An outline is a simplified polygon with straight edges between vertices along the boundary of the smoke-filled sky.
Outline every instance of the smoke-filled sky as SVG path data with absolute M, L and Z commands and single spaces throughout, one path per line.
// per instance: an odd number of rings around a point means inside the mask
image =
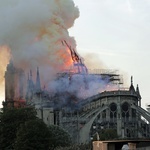
M 150 61 L 150 44 L 149 40 L 150 36 L 150 0 L 85 0 L 74 0 L 75 4 L 79 7 L 80 13 L 80 17 L 76 21 L 74 27 L 70 31 L 71 35 L 75 36 L 77 44 L 77 48 L 80 53 L 84 56 L 91 53 L 93 57 L 100 60 L 104 66 L 106 66 L 111 69 L 118 69 L 124 74 L 127 79 L 127 84 L 130 85 L 130 76 L 133 75 L 133 81 L 134 85 L 139 84 L 139 88 L 141 93 L 142 99 L 142 105 L 145 109 L 146 104 L 150 102 L 150 96 L 149 92 L 150 88 L 150 73 L 149 69 Z M 101 63 L 97 62 L 93 67 L 97 67 Z M 89 59 L 92 57 L 88 57 Z
M 72 0 L 7 0 L 1 1 L 0 8 L 0 21 L 1 19 L 0 28 L 0 67 L 0 84 L 1 100 L 4 100 L 4 73 L 6 66 L 11 56 L 15 67 L 23 69 L 27 75 L 30 69 L 36 72 L 36 68 L 39 67 L 41 72 L 41 76 L 45 83 L 57 72 L 70 66 L 72 63 L 69 50 L 62 44 L 62 40 L 66 40 L 71 47 L 75 49 L 76 47 L 76 43 L 73 37 L 69 36 L 68 29 L 73 26 L 75 19 L 79 17 L 79 11 Z
M 149 42 L 150 28 L 149 30 L 150 18 L 150 0 L 85 0 L 74 0 L 74 4 L 72 0 L 6 0 L 0 2 L 0 21 L 1 19 L 0 28 L 0 64 L 1 68 L 0 73 L 0 89 L 3 89 L 4 82 L 2 80 L 6 64 L 11 55 L 13 55 L 13 60 L 16 66 L 20 67 L 33 69 L 37 67 L 42 68 L 41 72 L 47 69 L 47 74 L 50 72 L 54 72 L 54 68 L 59 70 L 65 67 L 65 64 L 70 65 L 70 60 L 68 56 L 69 54 L 66 48 L 62 45 L 61 40 L 65 39 L 74 49 L 77 43 L 77 52 L 83 56 L 87 65 L 92 69 L 99 68 L 116 69 L 120 71 L 127 80 L 125 80 L 126 84 L 130 86 L 130 76 L 133 75 L 134 85 L 139 84 L 139 86 L 142 98 L 142 106 L 145 107 L 146 103 L 149 103 L 150 96 L 149 95 L 149 87 L 150 83 L 149 79 L 150 73 L 148 68 L 150 52 L 149 50 L 150 46 Z M 53 68 L 49 66 L 53 63 Z M 8 48 L 5 47 L 7 44 Z M 2 96 L 4 95 L 2 91 Z

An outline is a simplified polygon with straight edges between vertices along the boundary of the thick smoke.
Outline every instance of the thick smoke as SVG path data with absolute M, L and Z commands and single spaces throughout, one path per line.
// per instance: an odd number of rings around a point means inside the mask
M 84 99 L 88 97 L 92 96 L 101 92 L 108 88 L 109 81 L 109 77 L 107 78 L 106 76 L 105 80 L 99 75 L 91 75 L 75 74 L 71 76 L 70 76 L 68 80 L 68 77 L 62 77 L 55 81 L 52 81 L 49 86 L 49 90 L 51 91 L 51 90 L 56 92 L 59 93 L 69 93 L 73 95 L 77 95 L 75 96 L 80 99 Z
M 75 42 L 74 38 L 70 37 L 68 32 L 68 28 L 72 27 L 74 23 L 75 19 L 79 17 L 79 12 L 77 8 L 72 0 L 10 0 L 6 0 L 1 2 L 0 9 L 0 18 L 1 22 L 0 27 L 0 46 L 7 45 L 11 50 L 12 58 L 15 66 L 19 68 L 23 68 L 26 73 L 31 69 L 36 69 L 38 65 L 40 69 L 42 77 L 45 82 L 51 78 L 53 74 L 71 65 L 70 54 L 66 47 L 62 45 L 61 41 L 66 39 L 71 46 L 75 48 Z M 1 57 L 8 58 L 9 54 L 3 53 L 4 49 L 0 49 L 1 53 Z M 4 76 L 4 72 L 0 76 Z M 5 66 L 6 68 L 6 64 L 2 64 Z
M 107 78 L 105 81 L 99 76 L 94 76 L 74 75 L 68 80 L 70 78 L 60 78 L 57 80 L 51 80 L 57 75 L 55 74 L 63 70 L 68 69 L 73 66 L 73 62 L 71 58 L 70 51 L 67 46 L 61 41 L 67 41 L 67 44 L 72 47 L 72 49 L 76 50 L 76 43 L 73 37 L 69 37 L 68 29 L 73 26 L 75 19 L 79 17 L 79 11 L 72 0 L 11 0 L 6 0 L 1 2 L 0 11 L 0 18 L 1 22 L 0 27 L 0 56 L 3 68 L 2 66 L 0 69 L 1 76 L 0 80 L 2 80 L 4 76 L 5 69 L 11 54 L 13 62 L 15 67 L 23 69 L 27 75 L 30 69 L 35 72 L 36 68 L 39 67 L 42 86 L 46 85 L 49 91 L 54 91 L 60 93 L 71 93 L 75 95 L 79 98 L 85 98 L 92 95 L 92 94 L 96 94 L 107 88 L 106 86 L 108 82 Z
M 60 108 L 63 106 L 67 106 L 67 110 L 69 111 L 73 111 L 81 108 L 79 107 L 82 106 L 82 101 L 83 103 L 87 102 L 87 98 L 92 97 L 90 96 L 96 95 L 107 90 L 116 90 L 117 88 L 118 87 L 114 84 L 110 83 L 110 79 L 109 76 L 105 76 L 105 80 L 101 75 L 87 74 L 74 74 L 71 76 L 67 76 L 61 77 L 56 80 L 54 80 L 50 83 L 48 88 L 51 93 L 53 93 L 56 98 L 56 102 L 55 106 L 56 108 Z

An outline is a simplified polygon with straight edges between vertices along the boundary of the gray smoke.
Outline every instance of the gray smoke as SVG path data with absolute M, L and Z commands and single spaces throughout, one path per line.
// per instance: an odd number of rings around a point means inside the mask
M 66 65 L 66 63 L 70 61 L 70 54 L 67 47 L 63 46 L 61 42 L 62 40 L 66 40 L 71 46 L 75 48 L 76 44 L 74 38 L 69 36 L 68 29 L 73 26 L 75 19 L 79 17 L 79 11 L 72 0 L 10 0 L 6 0 L 1 2 L 0 9 L 0 18 L 1 22 L 0 27 L 0 45 L 7 45 L 11 50 L 12 58 L 15 66 L 19 68 L 23 68 L 26 72 L 32 69 L 36 69 L 37 65 L 41 69 L 42 75 L 45 81 L 45 82 L 54 74 L 59 71 L 65 68 L 70 67 L 71 63 Z M 49 74 L 49 76 L 46 75 Z

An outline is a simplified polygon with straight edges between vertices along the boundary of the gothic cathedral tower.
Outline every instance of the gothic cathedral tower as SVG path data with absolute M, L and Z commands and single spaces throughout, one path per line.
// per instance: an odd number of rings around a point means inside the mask
M 18 69 L 14 67 L 12 60 L 10 60 L 9 64 L 7 66 L 5 74 L 5 99 L 6 105 L 11 107 L 15 107 L 21 104 L 21 103 L 24 98 L 24 88 L 25 78 L 24 71 L 22 69 Z

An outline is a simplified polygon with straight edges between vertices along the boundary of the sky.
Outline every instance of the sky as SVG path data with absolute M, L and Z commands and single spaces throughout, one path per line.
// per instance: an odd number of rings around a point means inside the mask
M 87 60 L 90 61 L 95 62 L 91 69 L 104 68 L 118 70 L 119 73 L 123 75 L 124 79 L 125 86 L 130 86 L 130 77 L 133 76 L 133 85 L 136 87 L 138 83 L 139 87 L 140 93 L 142 97 L 142 107 L 145 108 L 147 104 L 150 104 L 150 96 L 149 92 L 150 78 L 150 71 L 149 67 L 150 63 L 149 56 L 150 58 L 150 44 L 149 40 L 150 34 L 150 0 L 85 0 L 74 0 L 75 5 L 77 5 L 80 11 L 80 17 L 76 20 L 74 25 L 69 31 L 70 36 L 74 36 L 76 40 L 78 53 L 85 59 L 85 63 Z
M 85 62 L 89 69 L 111 69 L 118 70 L 119 74 L 123 75 L 125 87 L 129 87 L 131 83 L 130 79 L 133 75 L 133 83 L 135 87 L 138 83 L 142 99 L 142 107 L 145 108 L 147 104 L 150 104 L 149 101 L 150 97 L 149 92 L 150 79 L 149 81 L 150 74 L 149 67 L 148 69 L 150 52 L 149 50 L 150 46 L 149 38 L 150 36 L 150 0 L 74 0 L 75 5 L 77 6 L 80 12 L 79 18 L 78 15 L 78 10 L 73 8 L 72 1 L 70 4 L 69 0 L 61 0 L 61 5 L 66 15 L 59 14 L 58 18 L 51 21 L 56 21 L 56 23 L 62 23 L 60 19 L 65 19 L 64 23 L 61 27 L 66 27 L 62 33 L 68 36 L 68 33 L 66 32 L 66 28 L 68 29 L 72 24 L 75 20 L 74 26 L 69 29 L 69 34 L 75 38 L 77 46 L 77 50 L 80 55 L 84 58 Z M 6 37 L 6 41 L 10 41 L 12 47 L 12 43 L 14 43 L 14 46 L 20 46 L 20 42 L 22 46 L 22 38 L 26 42 L 30 41 L 30 38 L 34 37 L 37 30 L 42 26 L 45 21 L 49 20 L 49 16 L 52 17 L 51 12 L 59 11 L 58 9 L 53 6 L 50 0 L 34 0 L 26 2 L 27 1 L 13 0 L 12 5 L 9 0 L 1 2 L 0 8 L 1 7 L 0 11 L 4 13 L 0 13 L 1 22 L 0 27 L 1 34 L 0 35 L 0 41 Z M 52 23 L 48 23 L 45 28 L 48 27 L 50 33 L 57 33 L 59 32 L 54 32 L 55 27 Z M 45 40 L 42 39 L 45 43 L 46 37 L 52 38 L 51 34 L 46 34 L 46 36 L 43 36 Z M 48 41 L 48 46 L 52 47 L 52 44 Z M 26 32 L 27 30 L 31 37 L 27 36 Z M 13 48 L 16 50 L 23 50 L 19 47 L 20 48 Z M 5 8 L 6 6 L 12 11 L 9 11 Z M 0 54 L 0 59 L 2 60 L 3 55 Z M 18 1 L 18 6 L 14 8 L 14 7 Z M 22 60 L 22 57 L 16 57 L 20 60 Z M 22 51 L 18 54 L 24 55 Z M 40 34 L 45 34 L 46 30 Z M 51 3 L 50 8 L 49 7 L 48 3 Z M 15 33 L 15 39 L 13 34 L 9 33 Z M 35 29 L 32 34 L 32 29 Z M 70 17 L 71 19 L 71 25 L 70 24 Z M 26 28 L 23 27 L 27 24 Z M 1 5 L 4 3 L 6 5 Z M 3 17 L 5 15 L 8 17 Z M 40 51 L 42 49 L 39 47 Z M 19 44 L 16 44 L 17 41 Z M 69 2 L 67 6 L 67 2 Z M 52 11 L 50 12 L 48 10 Z

